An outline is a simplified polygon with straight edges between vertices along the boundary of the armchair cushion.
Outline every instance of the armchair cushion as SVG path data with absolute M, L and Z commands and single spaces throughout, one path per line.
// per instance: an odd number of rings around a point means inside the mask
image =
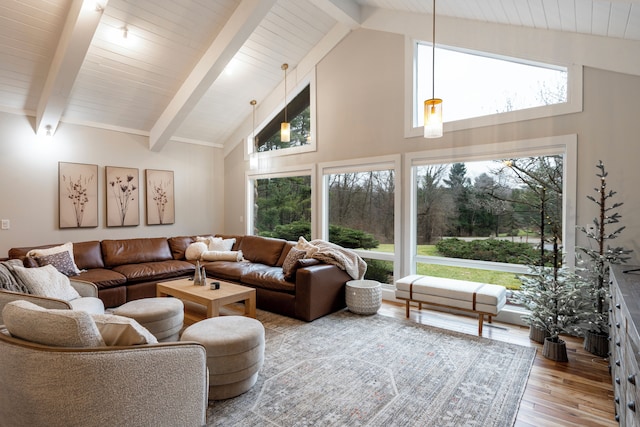
M 68 301 L 78 298 L 80 295 L 70 284 L 69 278 L 61 273 L 53 265 L 47 265 L 42 267 L 34 268 L 15 267 L 14 272 L 27 287 L 30 293 L 34 295 L 42 296 L 60 299 Z
M 104 341 L 91 315 L 83 311 L 51 309 L 46 309 L 27 301 L 21 300 L 7 303 L 3 309 L 2 316 L 6 327 L 11 335 L 24 340 L 46 345 L 61 347 L 90 347 L 105 346 Z

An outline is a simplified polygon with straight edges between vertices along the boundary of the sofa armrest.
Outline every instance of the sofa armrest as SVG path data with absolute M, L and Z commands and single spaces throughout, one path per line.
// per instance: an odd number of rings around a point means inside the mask
M 98 288 L 94 283 L 82 280 L 70 278 L 70 283 L 75 290 L 79 293 L 81 297 L 98 297 Z
M 320 264 L 298 269 L 296 273 L 295 308 L 295 317 L 306 321 L 310 321 L 345 307 L 345 283 L 352 279 L 349 275 L 334 265 L 324 264 Z
M 0 339 L 0 377 L 3 383 L 0 389 L 0 419 L 7 425 L 37 425 L 102 426 L 106 425 L 205 426 L 208 389 L 208 380 L 205 349 L 202 345 L 192 342 L 166 343 L 127 347 L 108 347 L 73 349 L 38 345 L 1 334 Z

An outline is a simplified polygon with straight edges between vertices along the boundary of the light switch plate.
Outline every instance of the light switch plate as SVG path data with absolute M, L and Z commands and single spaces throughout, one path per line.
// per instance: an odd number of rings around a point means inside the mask
M 4 230 L 8 230 L 10 227 L 10 221 L 7 219 L 3 219 L 1 220 L 0 229 Z

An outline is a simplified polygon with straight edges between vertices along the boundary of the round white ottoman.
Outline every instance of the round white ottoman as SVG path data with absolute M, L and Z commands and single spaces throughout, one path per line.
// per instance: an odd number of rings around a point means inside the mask
M 146 298 L 128 302 L 114 309 L 112 314 L 133 318 L 150 332 L 161 342 L 178 341 L 180 332 L 183 326 L 184 314 L 184 306 L 182 301 L 176 298 L 164 297 L 159 297 L 155 298 Z
M 346 283 L 345 291 L 346 303 L 349 310 L 357 314 L 375 314 L 381 306 L 382 300 L 382 292 L 381 285 L 379 282 L 372 280 L 353 280 Z
M 209 400 L 221 400 L 237 396 L 249 390 L 257 382 L 258 374 L 264 360 L 265 336 L 264 326 L 257 320 L 242 316 L 221 316 L 200 321 L 186 328 L 181 337 L 181 341 L 195 341 L 205 346 L 207 354 L 207 364 L 209 372 Z

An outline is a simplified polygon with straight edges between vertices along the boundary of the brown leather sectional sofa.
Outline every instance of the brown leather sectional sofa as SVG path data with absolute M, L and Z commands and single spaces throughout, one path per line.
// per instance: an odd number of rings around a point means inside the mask
M 242 235 L 236 236 L 219 236 L 226 238 L 235 237 L 236 241 L 232 250 L 241 250 L 246 261 L 242 262 L 219 261 L 203 262 L 209 277 L 237 283 L 255 288 L 258 308 L 306 321 L 310 321 L 345 307 L 344 285 L 351 277 L 334 265 L 323 264 L 313 259 L 299 260 L 294 278 L 290 281 L 285 280 L 281 265 L 290 249 L 296 243 L 278 239 Z M 185 252 L 188 246 L 195 241 L 195 236 L 181 236 L 168 238 L 140 238 L 78 242 L 73 244 L 75 263 L 82 271 L 76 278 L 96 283 L 99 295 L 106 307 L 115 307 L 132 300 L 156 296 L 155 286 L 157 282 L 192 276 L 194 272 L 194 261 L 185 260 Z M 25 258 L 27 252 L 37 247 L 21 247 L 9 249 L 9 258 Z M 36 248 L 46 248 L 56 245 L 43 245 Z

